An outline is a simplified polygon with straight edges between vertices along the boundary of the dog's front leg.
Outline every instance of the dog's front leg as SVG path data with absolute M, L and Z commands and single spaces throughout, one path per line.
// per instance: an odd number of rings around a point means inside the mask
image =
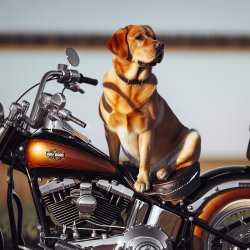
M 105 126 L 104 125 L 105 129 L 105 134 L 108 145 L 109 150 L 110 158 L 113 164 L 115 164 L 115 165 L 119 163 L 120 144 L 120 141 L 118 135 L 114 132 L 109 129 Z
M 150 169 L 151 153 L 153 137 L 153 133 L 150 129 L 138 135 L 140 136 L 139 137 L 139 150 L 140 156 L 139 173 L 137 177 L 137 181 L 136 181 L 134 186 L 137 191 L 138 192 L 142 192 L 150 189 L 149 175 Z

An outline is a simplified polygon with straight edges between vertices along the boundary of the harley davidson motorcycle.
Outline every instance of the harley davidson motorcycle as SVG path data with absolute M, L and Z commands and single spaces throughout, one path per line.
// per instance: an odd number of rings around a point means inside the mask
M 14 249 L 34 249 L 25 245 L 22 235 L 22 204 L 14 189 L 13 170 L 20 171 L 26 175 L 31 191 L 38 219 L 39 240 L 38 245 L 39 249 L 74 250 L 84 249 L 89 250 L 120 250 L 125 249 L 129 250 L 214 249 L 250 249 L 250 166 L 229 166 L 215 169 L 200 176 L 200 167 L 198 162 L 191 166 L 178 171 L 165 181 L 152 180 L 152 187 L 150 191 L 143 193 L 137 193 L 133 187 L 138 169 L 127 162 L 114 167 L 110 161 L 109 157 L 92 145 L 89 139 L 75 130 L 70 124 L 70 121 L 82 127 L 87 126 L 84 122 L 73 116 L 70 110 L 66 109 L 65 89 L 82 93 L 81 83 L 96 85 L 97 80 L 85 77 L 74 68 L 79 65 L 79 58 L 75 51 L 69 47 L 66 53 L 70 65 L 59 64 L 58 69 L 47 72 L 42 78 L 30 113 L 28 111 L 30 104 L 24 100 L 20 102 L 24 95 L 11 104 L 8 116 L 4 118 L 3 106 L 0 105 L 1 112 L 0 123 L 0 160 L 9 166 L 7 175 L 7 202 L 12 239 Z M 44 92 L 47 81 L 56 81 L 64 90 L 58 93 L 52 94 Z M 1 236 L 0 247 L 4 248 L 4 240 Z M 250 160 L 250 145 L 246 155 Z

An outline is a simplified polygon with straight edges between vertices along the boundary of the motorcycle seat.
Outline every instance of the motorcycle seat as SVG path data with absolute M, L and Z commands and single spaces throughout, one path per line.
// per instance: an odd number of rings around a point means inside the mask
M 161 199 L 168 201 L 181 200 L 189 195 L 195 191 L 199 187 L 200 183 L 200 166 L 199 162 L 195 162 L 194 164 L 181 169 L 172 173 L 172 175 L 166 180 L 159 180 L 155 178 L 151 180 L 151 189 L 143 194 L 147 195 L 157 195 L 161 197 Z M 138 172 L 138 168 L 132 165 L 127 162 L 123 163 L 119 168 L 124 176 L 124 177 L 132 188 L 136 179 Z

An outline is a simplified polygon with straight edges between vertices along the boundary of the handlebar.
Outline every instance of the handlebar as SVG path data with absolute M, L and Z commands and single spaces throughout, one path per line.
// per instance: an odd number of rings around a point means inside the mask
M 33 105 L 30 117 L 31 121 L 35 122 L 35 118 L 37 117 L 38 105 L 39 101 L 41 97 L 42 93 L 44 90 L 46 83 L 50 76 L 51 77 L 61 77 L 63 75 L 61 70 L 56 70 L 58 71 L 50 71 L 45 74 L 42 78 L 34 103 L 34 105 Z
M 95 79 L 89 78 L 90 77 L 85 77 L 81 74 L 80 73 L 80 78 L 78 82 L 79 83 L 85 83 L 96 86 L 98 83 L 99 82 Z
M 58 116 L 59 114 L 59 119 L 72 121 L 73 122 L 82 127 L 85 128 L 87 124 L 82 121 L 81 120 L 77 118 L 72 115 L 71 111 L 70 111 L 66 109 L 61 109 L 60 111 L 59 109 Z M 53 114 L 55 114 L 54 111 Z
M 57 81 L 60 83 L 64 83 L 64 84 L 69 82 L 80 83 L 84 83 L 96 86 L 98 83 L 99 82 L 95 79 L 83 76 L 82 74 L 75 70 L 69 69 L 68 70 L 67 65 L 61 64 L 59 64 L 58 67 L 59 70 L 61 70 L 62 74 L 60 78 Z
M 45 87 L 46 83 L 49 79 L 49 78 L 53 78 L 55 77 L 59 83 L 63 83 L 64 85 L 70 89 L 70 83 L 76 83 L 74 84 L 81 83 L 85 83 L 96 86 L 99 82 L 95 79 L 89 78 L 90 77 L 85 77 L 80 73 L 76 70 L 68 69 L 67 65 L 63 65 L 62 64 L 58 65 L 58 70 L 50 71 L 45 74 L 42 79 L 35 99 L 33 107 L 31 112 L 30 119 L 35 125 L 36 123 L 36 118 L 40 116 L 38 115 L 39 111 L 39 100 L 40 100 Z M 77 85 L 71 87 L 73 91 L 79 91 L 80 93 L 84 93 L 83 89 L 82 91 Z M 80 121 L 81 126 L 83 126 Z
M 44 125 L 45 117 L 49 118 L 52 121 L 60 120 L 71 121 L 84 128 L 86 127 L 86 123 L 77 118 L 72 115 L 70 111 L 64 108 L 67 100 L 59 97 L 63 97 L 63 94 L 57 93 L 61 95 L 60 96 L 56 94 L 52 96 L 51 94 L 44 92 L 45 87 L 47 82 L 51 80 L 57 80 L 57 82 L 64 84 L 64 87 L 73 91 L 83 93 L 85 92 L 80 88 L 78 84 L 84 83 L 96 86 L 99 82 L 95 79 L 84 76 L 76 70 L 70 69 L 67 65 L 63 64 L 59 64 L 57 70 L 48 71 L 42 78 L 40 83 L 34 85 L 31 89 L 35 86 L 39 85 L 39 86 L 34 102 L 30 115 L 31 116 L 26 115 L 27 111 L 29 107 L 29 103 L 23 100 L 22 104 L 17 103 L 23 96 L 23 95 L 15 102 L 11 106 L 9 115 L 5 120 L 1 111 L 1 103 L 0 106 L 0 123 L 2 122 L 0 129 L 0 142 L 4 139 L 10 129 L 14 128 L 20 128 L 24 131 L 28 131 L 30 127 L 34 129 L 39 129 Z
M 69 120 L 84 128 L 85 128 L 87 124 L 82 121 L 79 119 L 70 114 L 69 113 L 68 118 Z

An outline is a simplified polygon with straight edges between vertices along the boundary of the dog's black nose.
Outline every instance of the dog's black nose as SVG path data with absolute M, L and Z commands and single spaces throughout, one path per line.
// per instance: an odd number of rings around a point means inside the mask
M 154 48 L 157 49 L 163 49 L 164 47 L 164 43 L 160 41 L 158 41 L 154 44 Z

